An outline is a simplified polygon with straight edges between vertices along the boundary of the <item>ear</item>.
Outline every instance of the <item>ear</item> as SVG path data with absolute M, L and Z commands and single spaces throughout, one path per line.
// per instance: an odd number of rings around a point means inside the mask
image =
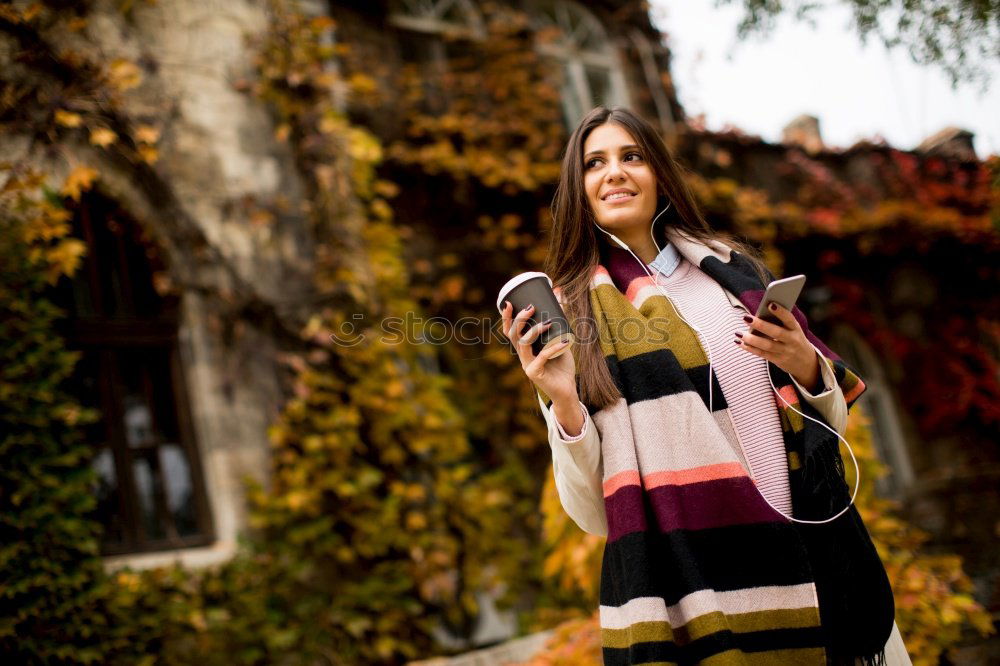
M 553 287 L 553 292 L 557 299 L 557 300 L 561 306 L 565 307 L 565 303 L 562 292 L 562 288 L 557 286 L 558 287 Z

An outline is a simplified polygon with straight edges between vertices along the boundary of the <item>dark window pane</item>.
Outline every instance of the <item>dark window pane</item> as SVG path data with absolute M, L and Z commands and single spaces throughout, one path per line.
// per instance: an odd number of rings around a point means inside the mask
M 185 451 L 178 444 L 166 444 L 160 447 L 160 467 L 165 480 L 167 505 L 177 531 L 180 536 L 190 536 L 198 533 L 196 508 L 190 466 Z
M 137 497 L 139 505 L 143 535 L 148 539 L 162 539 L 166 537 L 167 532 L 158 515 L 157 501 L 156 494 L 161 491 L 159 481 L 149 458 L 149 451 L 137 453 L 133 463 L 133 473 Z
M 612 100 L 610 99 L 611 89 L 610 75 L 607 69 L 589 66 L 584 69 L 593 105 L 610 105 Z
M 129 394 L 124 397 L 123 421 L 126 441 L 129 446 L 135 448 L 151 445 L 155 443 L 152 424 L 151 410 L 143 398 L 135 394 Z
M 93 516 L 104 528 L 103 542 L 107 544 L 123 544 L 126 539 L 124 520 L 120 509 L 121 505 L 121 500 L 117 475 L 113 453 L 109 447 L 104 447 L 97 453 L 92 462 L 97 478 L 93 491 L 97 501 Z
M 104 527 L 103 540 L 104 544 L 120 546 L 127 538 L 120 485 L 112 447 L 108 436 L 109 430 L 108 420 L 105 416 L 105 404 L 102 400 L 103 395 L 100 378 L 101 356 L 97 351 L 90 350 L 83 353 L 67 386 L 83 407 L 96 410 L 100 418 L 95 422 L 87 425 L 84 430 L 84 438 L 91 444 L 94 454 L 91 464 L 95 472 L 93 492 L 97 502 L 92 517 Z
M 171 371 L 171 349 L 162 349 L 156 354 L 147 354 L 145 362 L 146 376 L 153 399 L 152 403 L 154 408 L 153 420 L 155 424 L 158 436 L 161 441 L 178 442 L 181 438 L 178 417 L 177 397 L 173 387 L 173 379 Z

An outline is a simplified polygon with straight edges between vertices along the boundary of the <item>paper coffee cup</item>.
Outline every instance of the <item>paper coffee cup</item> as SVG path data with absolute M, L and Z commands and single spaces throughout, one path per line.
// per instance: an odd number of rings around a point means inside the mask
M 550 358 L 557 357 L 570 348 L 575 338 L 568 321 L 552 289 L 552 280 L 543 272 L 524 272 L 512 278 L 500 289 L 497 301 L 497 310 L 502 312 L 504 301 L 510 301 L 512 305 L 512 317 L 529 305 L 534 305 L 535 309 L 521 330 L 522 335 L 540 321 L 552 320 L 552 325 L 547 329 L 542 331 L 532 344 L 532 351 L 536 356 L 547 346 L 564 341 L 571 343 Z

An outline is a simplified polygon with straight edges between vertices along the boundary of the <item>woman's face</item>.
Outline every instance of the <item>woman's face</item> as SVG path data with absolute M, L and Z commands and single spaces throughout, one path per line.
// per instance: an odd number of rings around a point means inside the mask
M 655 176 L 644 155 L 632 137 L 622 126 L 615 123 L 606 123 L 593 129 L 584 142 L 583 173 L 587 199 L 599 225 L 610 232 L 631 230 L 638 227 L 648 230 L 657 204 L 657 185 Z

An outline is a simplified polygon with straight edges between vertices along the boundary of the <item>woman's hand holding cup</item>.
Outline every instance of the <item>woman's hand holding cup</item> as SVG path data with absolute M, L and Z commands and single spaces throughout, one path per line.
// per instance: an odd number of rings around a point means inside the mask
M 563 353 L 553 357 L 571 343 L 566 341 L 549 344 L 536 355 L 532 348 L 532 344 L 539 335 L 551 326 L 551 321 L 538 323 L 526 331 L 522 330 L 526 321 L 530 318 L 534 310 L 532 305 L 514 315 L 510 301 L 505 301 L 501 311 L 503 330 L 515 349 L 527 377 L 555 403 L 571 403 L 575 405 L 578 401 L 575 377 L 575 361 L 572 353 Z

